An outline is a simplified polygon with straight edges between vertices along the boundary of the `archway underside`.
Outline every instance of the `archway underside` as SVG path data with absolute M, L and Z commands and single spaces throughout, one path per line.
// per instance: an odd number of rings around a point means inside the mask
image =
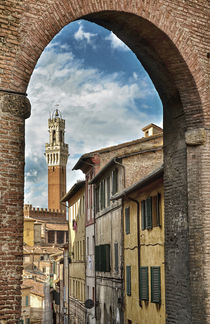
M 74 18 L 82 18 L 98 24 L 112 31 L 131 48 L 148 72 L 161 98 L 164 108 L 164 176 L 165 198 L 165 221 L 166 241 L 165 245 L 166 265 L 166 301 L 167 323 L 208 323 L 208 296 L 207 271 L 204 265 L 208 233 L 204 229 L 204 216 L 208 209 L 207 196 L 207 177 L 209 165 L 207 157 L 210 140 L 206 141 L 207 135 L 204 129 L 204 109 L 206 97 L 201 93 L 189 68 L 192 64 L 184 60 L 174 42 L 158 27 L 147 19 L 130 13 L 123 12 L 98 10 L 92 13 L 81 11 L 81 15 L 76 8 Z M 25 107 L 28 106 L 23 95 L 13 94 L 9 91 L 24 92 L 38 58 L 45 47 L 56 33 L 63 27 L 72 20 L 65 16 L 64 10 L 60 10 L 56 14 L 48 8 L 48 15 L 53 18 L 48 23 L 48 27 L 39 17 L 39 10 L 33 27 L 29 26 L 30 33 L 25 33 L 13 67 L 13 72 L 8 71 L 8 75 L 12 76 L 13 80 L 8 79 L 3 84 L 2 89 L 6 89 L 11 93 L 0 92 L 0 127 L 3 131 L 0 145 L 2 149 L 9 148 L 9 153 L 3 154 L 2 158 L 4 162 L 0 170 L 0 180 L 2 191 L 1 205 L 3 224 L 1 228 L 1 241 L 5 247 L 0 250 L 4 266 L 0 269 L 1 279 L 7 277 L 10 294 L 5 296 L 4 285 L 0 285 L 0 319 L 6 321 L 2 323 L 15 323 L 15 319 L 19 318 L 21 269 L 22 261 L 22 220 L 24 179 L 23 174 L 24 157 L 23 146 Z M 14 252 L 17 262 L 13 266 L 9 263 L 14 260 Z M 4 251 L 7 247 L 10 251 L 5 258 Z M 53 24 L 57 18 L 60 24 Z M 162 6 L 161 0 L 157 5 Z M 201 72 L 196 70 L 195 75 Z M 37 27 L 38 35 L 35 37 Z M 33 37 L 29 38 L 31 31 Z M 167 20 L 171 22 L 169 15 Z M 51 34 L 47 31 L 51 28 Z M 28 56 L 31 49 L 31 57 Z M 16 158 L 14 163 L 14 154 Z

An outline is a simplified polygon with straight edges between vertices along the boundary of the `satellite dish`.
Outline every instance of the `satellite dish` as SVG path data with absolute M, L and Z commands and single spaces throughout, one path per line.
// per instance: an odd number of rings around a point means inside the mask
M 94 301 L 90 299 L 87 299 L 85 302 L 85 308 L 90 309 L 94 307 Z

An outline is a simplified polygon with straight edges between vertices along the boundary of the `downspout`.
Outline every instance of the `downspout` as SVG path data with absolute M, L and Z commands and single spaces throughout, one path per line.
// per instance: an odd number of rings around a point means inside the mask
M 136 200 L 132 198 L 128 197 L 125 197 L 128 199 L 136 203 L 137 205 L 137 235 L 138 251 L 138 284 L 139 300 L 139 306 L 142 307 L 142 305 L 140 297 L 140 272 L 141 260 L 140 255 L 141 257 L 140 250 L 140 214 L 139 201 Z

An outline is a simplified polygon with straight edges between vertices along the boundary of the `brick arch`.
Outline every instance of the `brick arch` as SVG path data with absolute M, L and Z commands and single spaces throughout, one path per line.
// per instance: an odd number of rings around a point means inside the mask
M 81 18 L 97 23 L 111 30 L 128 45 L 142 62 L 154 83 L 162 100 L 164 108 L 164 149 L 165 177 L 164 182 L 165 192 L 166 242 L 166 301 L 167 323 L 207 323 L 210 310 L 208 295 L 210 291 L 207 280 L 209 264 L 207 245 L 208 233 L 206 229 L 209 202 L 207 197 L 209 166 L 206 162 L 209 146 L 207 139 L 207 131 L 203 127 L 209 123 L 207 85 L 208 81 L 207 48 L 207 39 L 204 21 L 207 25 L 207 1 L 200 5 L 194 0 L 189 3 L 182 0 L 160 0 L 100 0 L 96 1 L 76 0 L 35 0 L 14 1 L 12 6 L 8 1 L 2 14 L 8 25 L 8 32 L 4 30 L 0 37 L 0 50 L 3 54 L 0 87 L 4 90 L 25 93 L 29 80 L 39 56 L 50 41 L 66 24 Z M 0 308 L 0 319 L 5 319 L 9 323 L 15 323 L 20 305 L 20 270 L 21 258 L 20 254 L 21 220 L 21 203 L 23 196 L 23 145 L 24 126 L 22 121 L 23 112 L 19 113 L 15 108 L 22 104 L 22 97 L 11 101 L 11 95 L 0 97 L 0 108 L 8 113 L 2 125 L 10 118 L 13 135 L 14 154 L 18 154 L 17 167 L 14 172 L 20 171 L 18 198 L 19 204 L 16 208 L 16 217 L 19 221 L 20 232 L 15 233 L 17 264 L 13 268 L 9 266 L 8 278 L 9 285 L 15 279 L 15 289 L 10 285 L 11 292 L 14 296 L 15 305 L 4 314 Z M 9 185 L 2 181 L 7 197 L 2 199 L 0 208 L 5 203 L 6 217 L 10 214 L 13 224 L 15 214 L 9 199 Z M 17 124 L 19 133 L 18 144 L 21 149 L 18 153 L 15 144 L 17 129 Z M 6 265 L 0 271 L 2 278 L 7 270 Z M 15 177 L 8 173 L 13 188 Z M 6 162 L 14 167 L 11 155 Z M 13 236 L 10 226 L 7 235 Z M 0 176 L 8 171 L 4 171 L 0 171 Z M 15 270 L 18 276 L 14 276 Z
M 20 26 L 18 34 L 17 54 L 11 62 L 11 71 L 9 79 L 7 78 L 5 85 L 3 79 L 2 88 L 16 91 L 25 92 L 31 75 L 38 59 L 45 47 L 58 32 L 67 24 L 78 19 L 83 18 L 97 23 L 115 32 L 133 51 L 141 61 L 145 67 L 157 89 L 163 102 L 168 97 L 172 98 L 176 94 L 169 93 L 169 90 L 174 91 L 175 86 L 185 109 L 185 114 L 190 109 L 190 116 L 193 116 L 192 108 L 196 116 L 200 115 L 198 123 L 202 124 L 202 101 L 205 103 L 207 99 L 207 95 L 203 90 L 204 81 L 208 79 L 203 77 L 206 73 L 205 68 L 197 52 L 198 50 L 194 45 L 189 32 L 183 28 L 176 16 L 171 14 L 171 12 L 161 0 L 155 3 L 151 0 L 146 2 L 135 0 L 129 5 L 122 1 L 101 1 L 97 3 L 85 4 L 85 1 L 72 1 L 71 4 L 64 0 L 62 1 L 56 1 L 52 4 L 47 2 L 42 3 L 38 6 L 27 2 L 24 7 Z M 194 94 L 190 99 L 185 96 L 186 92 Z M 171 89 L 167 86 L 167 92 L 165 84 L 170 85 Z M 189 122 L 189 127 L 192 126 Z

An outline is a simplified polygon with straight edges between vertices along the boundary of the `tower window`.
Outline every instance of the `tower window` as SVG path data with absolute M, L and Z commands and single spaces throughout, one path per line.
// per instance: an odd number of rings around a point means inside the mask
M 60 133 L 60 142 L 63 142 L 63 134 L 61 130 Z
M 55 143 L 56 139 L 56 132 L 57 131 L 53 130 L 52 137 L 53 143 Z

